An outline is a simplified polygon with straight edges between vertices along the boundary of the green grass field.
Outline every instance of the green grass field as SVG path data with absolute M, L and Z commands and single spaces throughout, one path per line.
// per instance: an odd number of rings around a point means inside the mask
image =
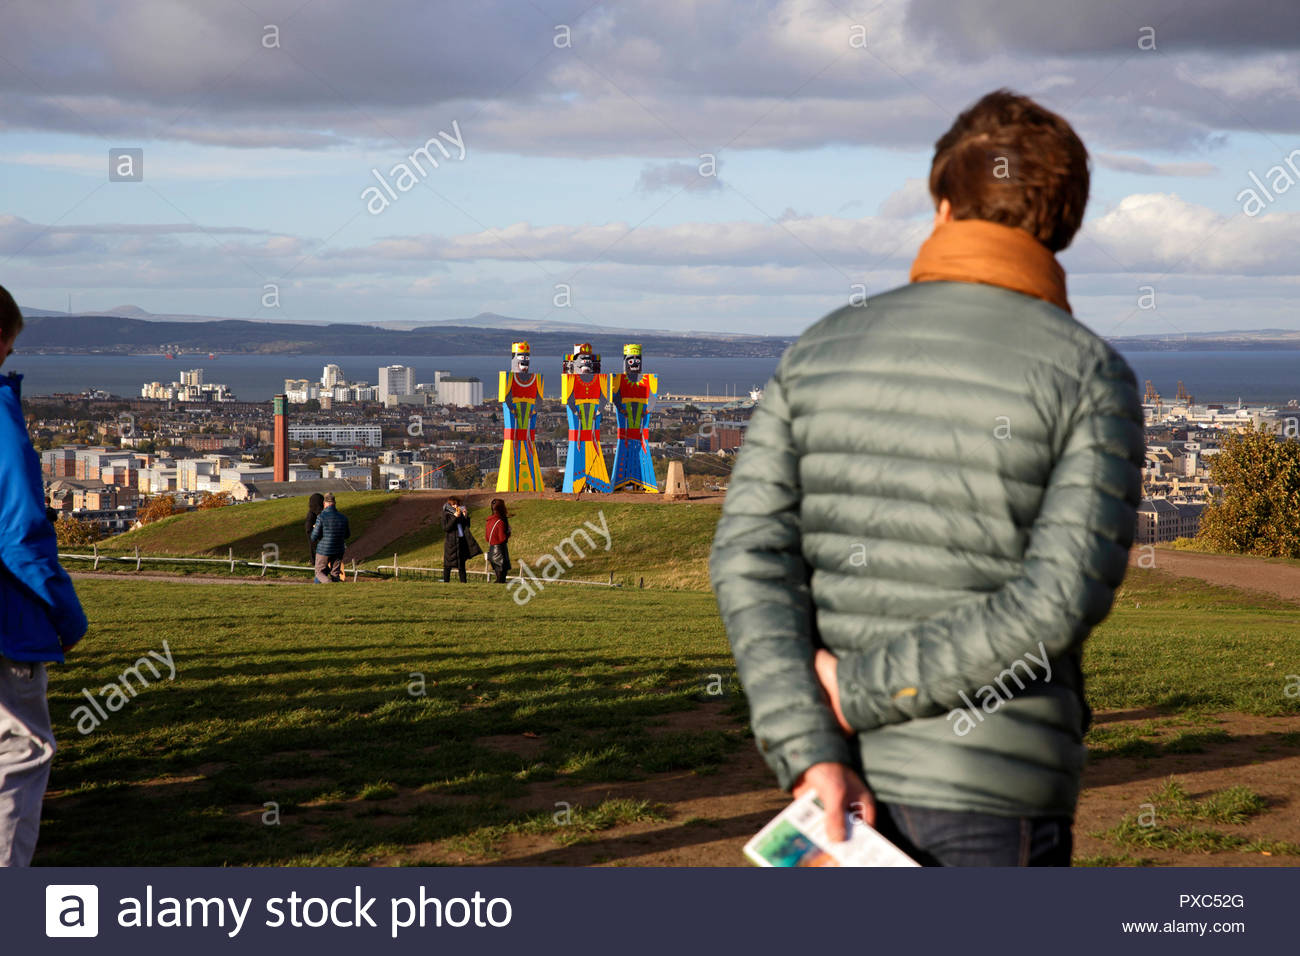
M 306 562 L 308 555 L 304 522 L 307 511 L 307 500 L 304 496 L 260 502 L 253 502 L 173 516 L 111 538 L 101 543 L 101 552 L 126 553 L 138 547 L 145 555 L 224 556 L 231 547 L 236 558 L 258 559 L 267 543 L 278 545 L 285 561 Z M 348 515 L 353 536 L 361 535 L 368 525 L 397 499 L 397 494 L 378 492 L 356 492 L 338 494 L 338 507 Z
M 575 810 L 580 827 L 557 832 L 543 816 L 514 802 L 535 787 L 640 779 L 665 770 L 712 774 L 752 743 L 743 727 L 743 701 L 702 729 L 682 731 L 664 723 L 702 708 L 708 673 L 732 674 L 724 635 L 711 595 L 705 592 L 549 588 L 521 608 L 496 586 L 388 581 L 330 587 L 91 580 L 78 583 L 93 629 L 66 665 L 52 669 L 51 708 L 60 742 L 37 862 L 44 864 L 353 864 L 402 858 L 411 847 L 450 839 L 473 852 L 487 852 L 505 833 L 551 833 L 555 840 L 663 814 L 646 802 L 613 800 Z M 1196 715 L 1220 712 L 1295 715 L 1300 702 L 1284 695 L 1284 680 L 1300 635 L 1300 618 L 1291 604 L 1136 571 L 1121 593 L 1114 614 L 1092 638 L 1086 658 L 1093 707 L 1141 709 L 1187 719 L 1187 734 L 1206 734 Z M 85 736 L 73 725 L 86 688 L 99 702 L 128 666 L 167 641 L 177 677 L 154 681 Z M 1089 737 L 1096 756 L 1161 755 L 1140 733 L 1118 737 L 1101 726 Z M 530 752 L 500 746 L 500 740 L 530 743 Z M 1181 753 L 1207 741 L 1188 738 Z
M 583 553 L 564 574 L 567 578 L 608 582 L 611 576 L 622 586 L 696 590 L 709 589 L 707 562 L 712 536 L 722 507 L 708 502 L 686 504 L 606 502 L 590 498 L 586 500 L 523 500 L 510 503 L 512 527 L 511 556 L 516 569 L 526 562 L 536 573 L 539 560 L 565 542 L 566 555 L 574 556 L 574 543 Z M 259 560 L 267 543 L 279 546 L 283 562 L 306 564 L 308 555 L 303 522 L 307 507 L 305 497 L 261 501 L 175 516 L 101 542 L 100 553 L 130 555 L 137 546 L 142 554 L 152 556 L 223 557 L 232 551 L 235 559 Z M 433 512 L 427 525 L 412 528 L 357 565 L 364 570 L 375 570 L 381 565 L 391 565 L 395 553 L 402 567 L 441 568 L 444 534 Z M 349 517 L 353 542 L 400 498 L 393 492 L 341 493 L 337 506 Z M 180 574 L 231 573 L 213 565 L 145 565 L 149 570 Z M 487 501 L 470 511 L 473 530 L 482 545 Z M 266 576 L 302 578 L 302 573 L 269 571 Z M 101 569 L 121 573 L 124 565 L 107 563 Z M 240 576 L 259 576 L 257 569 L 239 568 Z M 429 494 L 430 505 L 438 505 L 442 498 Z M 471 568 L 483 568 L 481 558 Z M 88 570 L 79 561 L 76 570 Z
M 61 747 L 51 787 L 66 794 L 47 801 L 39 863 L 47 864 L 355 864 L 418 842 L 528 825 L 535 815 L 513 811 L 504 803 L 535 781 L 561 778 L 577 781 L 628 779 L 659 771 L 715 767 L 743 743 L 740 727 L 699 733 L 651 732 L 657 719 L 694 706 L 708 672 L 727 668 L 726 644 L 710 595 L 640 591 L 602 591 L 599 604 L 572 590 L 549 589 L 521 609 L 500 587 L 390 582 L 327 587 L 85 581 L 78 585 L 94 626 L 83 647 L 52 675 L 51 706 Z M 86 687 L 95 696 L 149 649 L 162 652 L 164 640 L 174 655 L 177 677 L 154 682 L 87 736 L 77 732 L 72 716 Z M 485 745 L 484 737 L 537 733 L 545 743 L 533 760 Z M 652 812 L 617 806 L 585 808 L 588 821 Z M 263 825 L 268 802 L 279 804 L 280 825 Z
M 541 556 L 552 551 L 581 527 L 596 547 L 589 546 L 587 537 L 578 536 L 584 555 L 567 574 L 574 578 L 607 581 L 612 573 L 616 583 L 634 587 L 643 581 L 647 587 L 700 590 L 709 589 L 707 562 L 713 531 L 722 509 L 716 504 L 639 504 L 588 499 L 583 501 L 523 500 L 510 503 L 512 534 L 510 550 L 514 566 L 526 561 L 535 571 Z M 439 527 L 436 534 L 427 529 L 416 530 L 401 538 L 366 565 L 390 562 L 396 552 L 401 565 L 441 567 L 444 537 Z M 486 505 L 469 510 L 476 535 L 484 526 L 488 511 Z M 610 547 L 606 550 L 605 532 L 593 529 L 606 529 Z

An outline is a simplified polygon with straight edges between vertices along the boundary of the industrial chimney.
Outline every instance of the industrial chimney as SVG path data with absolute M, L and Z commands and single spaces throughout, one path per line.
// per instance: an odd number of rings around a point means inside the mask
M 286 412 L 287 398 L 284 394 L 274 395 L 274 466 L 273 481 L 278 482 L 288 482 L 288 425 Z

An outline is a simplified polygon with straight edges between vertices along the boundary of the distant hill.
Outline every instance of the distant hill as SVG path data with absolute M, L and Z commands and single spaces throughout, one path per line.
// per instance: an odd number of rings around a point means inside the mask
M 624 342 L 642 341 L 656 354 L 668 357 L 779 357 L 793 338 L 719 334 L 703 335 L 604 329 L 594 334 L 585 325 L 579 334 L 568 325 L 559 331 L 543 324 L 536 330 L 458 325 L 428 325 L 406 330 L 354 324 L 298 324 L 227 319 L 178 321 L 153 320 L 102 314 L 78 315 L 31 316 L 23 336 L 24 351 L 73 354 L 97 353 L 130 354 L 171 349 L 232 354 L 308 354 L 483 355 L 508 350 L 510 342 L 524 333 L 537 351 L 555 354 L 568 352 L 577 336 L 592 343 L 598 353 L 619 356 Z
M 1300 349 L 1300 330 L 1290 329 L 1264 329 L 1259 330 L 1220 331 L 1189 333 L 1168 333 L 1110 338 L 1110 343 L 1119 350 L 1132 352 L 1157 351 L 1241 350 L 1246 351 L 1291 350 Z
M 540 319 L 526 319 L 489 312 L 484 312 L 468 318 L 437 320 L 382 320 L 371 323 L 372 327 L 401 331 L 430 328 L 459 327 L 518 330 L 523 331 L 549 331 L 580 335 L 604 332 L 613 334 L 668 335 L 680 334 L 664 329 L 624 328 L 546 318 Z M 75 313 L 20 307 L 25 317 L 110 316 L 156 322 L 198 322 L 241 321 L 219 316 L 178 313 L 152 313 L 135 305 L 125 304 L 106 309 Z M 262 319 L 266 323 L 280 325 L 319 325 L 309 320 L 279 319 Z M 719 333 L 698 333 L 708 337 L 717 337 Z

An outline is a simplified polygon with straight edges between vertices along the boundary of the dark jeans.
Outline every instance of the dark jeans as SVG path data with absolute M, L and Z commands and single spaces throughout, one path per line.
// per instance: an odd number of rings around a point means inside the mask
M 877 803 L 876 829 L 923 866 L 1069 866 L 1072 853 L 1072 820 L 1067 817 L 1003 817 L 980 813 L 948 811 L 895 804 Z
M 457 563 L 451 565 L 444 561 L 444 566 L 442 574 L 442 579 L 444 583 L 449 582 L 453 566 L 458 572 L 459 581 L 463 583 L 467 582 L 467 575 L 464 562 L 464 558 L 462 555 Z

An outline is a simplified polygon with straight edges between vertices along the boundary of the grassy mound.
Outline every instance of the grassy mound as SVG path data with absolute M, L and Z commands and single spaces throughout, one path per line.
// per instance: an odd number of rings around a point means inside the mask
M 546 554 L 555 555 L 557 548 L 572 561 L 564 576 L 576 579 L 607 581 L 612 572 L 615 582 L 636 587 L 643 579 L 646 587 L 701 590 L 709 589 L 707 561 L 721 506 L 716 504 L 684 504 L 605 502 L 593 498 L 581 501 L 553 500 L 518 500 L 510 503 L 512 537 L 509 545 L 512 562 L 518 569 L 524 562 L 538 575 Z M 425 526 L 408 532 L 365 564 L 391 563 L 394 552 L 402 566 L 441 567 L 444 542 L 442 527 L 431 519 Z M 485 505 L 469 510 L 473 532 L 484 547 L 483 530 L 488 512 Z M 582 549 L 579 558 L 574 547 Z
M 276 543 L 286 561 L 307 561 L 308 551 L 304 523 L 307 512 L 307 495 L 261 502 L 244 503 L 217 509 L 192 512 L 164 519 L 109 539 L 101 544 L 101 551 L 126 552 L 138 547 L 144 555 L 225 556 L 231 547 L 238 558 L 259 559 L 266 544 Z M 354 539 L 372 521 L 397 500 L 397 494 L 382 492 L 356 492 L 338 494 L 338 508 L 348 515 Z

